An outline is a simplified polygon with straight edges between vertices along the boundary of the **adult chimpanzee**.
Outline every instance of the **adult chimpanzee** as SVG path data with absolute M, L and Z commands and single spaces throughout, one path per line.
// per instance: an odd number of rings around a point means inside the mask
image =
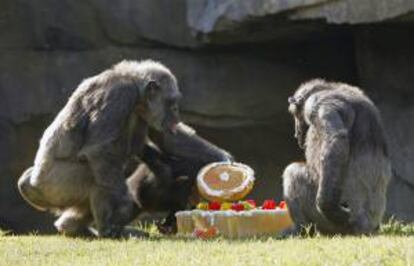
M 292 233 L 298 233 L 303 226 L 314 225 L 319 232 L 329 234 L 368 234 L 376 231 L 383 217 L 386 200 L 386 188 L 391 176 L 391 167 L 386 145 L 385 135 L 379 112 L 369 98 L 358 88 L 342 83 L 327 82 L 319 79 L 303 83 L 289 100 L 289 110 L 295 119 L 295 133 L 299 146 L 305 150 L 306 163 L 291 163 L 283 172 L 284 196 L 296 226 Z
M 148 127 L 161 131 L 174 131 L 179 121 L 177 108 L 180 95 L 176 79 L 169 69 L 157 62 L 148 60 L 140 62 L 124 61 L 105 71 L 82 82 L 41 138 L 40 144 L 33 166 L 26 170 L 18 181 L 18 187 L 23 197 L 38 210 L 51 211 L 61 216 L 55 224 L 58 229 L 68 234 L 89 234 L 89 226 L 92 221 L 95 223 L 98 235 L 102 237 L 118 237 L 123 235 L 125 224 L 130 222 L 135 216 L 135 205 L 127 191 L 123 169 L 126 160 L 134 155 L 140 155 L 147 140 Z

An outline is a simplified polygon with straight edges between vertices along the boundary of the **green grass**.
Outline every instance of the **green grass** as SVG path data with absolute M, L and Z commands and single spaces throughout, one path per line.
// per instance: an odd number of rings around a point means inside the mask
M 218 239 L 206 241 L 169 237 L 161 237 L 157 235 L 149 239 L 109 240 L 90 240 L 69 238 L 62 236 L 9 236 L 0 234 L 0 265 L 149 265 L 282 265 L 414 265 L 414 225 L 403 225 L 394 222 L 383 226 L 381 233 L 375 236 L 365 237 L 315 237 L 293 238 L 282 240 L 271 238 L 266 239 L 232 240 Z

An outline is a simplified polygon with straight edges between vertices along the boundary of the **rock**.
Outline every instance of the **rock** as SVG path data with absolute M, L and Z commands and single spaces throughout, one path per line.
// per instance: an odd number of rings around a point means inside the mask
M 38 51 L 9 51 L 1 55 L 3 59 L 0 63 L 0 84 L 3 100 L 0 109 L 10 121 L 17 123 L 28 120 L 30 116 L 55 113 L 62 107 L 70 94 L 83 79 L 96 74 L 125 58 L 138 60 L 148 58 L 159 60 L 169 66 L 177 76 L 184 95 L 182 106 L 183 111 L 195 124 L 214 126 L 227 126 L 264 123 L 281 113 L 286 112 L 286 99 L 293 89 L 304 80 L 317 76 L 336 79 L 352 80 L 354 73 L 352 69 L 352 50 L 346 48 L 346 40 L 339 38 L 331 40 L 322 40 L 318 43 L 303 44 L 300 51 L 289 52 L 290 46 L 278 47 L 276 54 L 273 47 L 264 48 L 254 52 L 247 48 L 251 52 L 237 51 L 225 51 L 215 54 L 201 52 L 197 53 L 164 49 L 155 49 L 141 48 L 137 49 L 110 47 L 99 50 L 76 52 L 58 51 L 54 52 Z M 337 65 L 336 69 L 331 68 L 332 63 Z M 37 104 L 39 99 L 43 99 L 41 105 Z
M 388 218 L 392 218 L 398 221 L 410 222 L 414 221 L 414 215 L 413 196 L 414 186 L 403 179 L 399 178 L 395 178 L 391 180 L 388 190 L 388 196 L 386 216 Z
M 227 30 L 236 28 L 238 24 L 259 19 L 264 19 L 265 17 L 279 14 L 283 12 L 291 11 L 300 8 L 307 8 L 310 6 L 330 1 L 328 0 L 301 0 L 283 1 L 261 0 L 252 1 L 248 0 L 241 0 L 237 1 L 227 0 L 201 0 L 197 1 L 187 0 L 187 19 L 189 27 L 195 31 L 200 33 L 209 34 L 213 32 L 227 31 Z
M 327 23 L 340 24 L 346 23 L 349 24 L 373 23 L 398 18 L 396 17 L 403 16 L 414 11 L 414 2 L 410 0 L 344 0 L 340 1 L 328 1 L 322 5 L 299 9 L 294 12 L 289 18 L 294 19 L 320 19 L 325 20 Z
M 17 179 L 28 166 L 32 164 L 37 147 L 38 141 L 45 127 L 50 122 L 50 118 L 46 119 L 33 119 L 27 123 L 23 123 L 17 126 L 0 117 L 0 228 L 4 230 L 10 230 L 15 233 L 27 233 L 35 231 L 40 233 L 55 232 L 53 225 L 53 219 L 51 215 L 37 211 L 27 204 L 20 196 L 17 189 Z
M 380 27 L 365 26 L 357 34 L 357 61 L 361 86 L 367 89 L 379 106 L 382 113 L 388 139 L 390 152 L 396 177 L 391 183 L 388 196 L 388 213 L 399 219 L 407 219 L 411 221 L 414 217 L 414 207 L 412 203 L 414 198 L 414 159 L 414 123 L 414 100 L 412 88 L 414 83 L 414 55 L 411 51 L 414 44 L 414 40 L 406 37 L 407 31 L 413 28 L 409 26 L 389 26 L 385 25 Z
M 103 31 L 105 35 L 111 43 L 132 45 L 141 44 L 149 41 L 153 43 L 162 43 L 170 46 L 189 47 L 197 46 L 198 42 L 191 33 L 191 29 L 187 26 L 186 15 L 186 2 L 182 0 L 168 1 L 170 0 L 159 0 L 155 1 L 149 0 L 119 0 L 115 6 L 111 0 L 92 0 L 93 6 L 98 16 Z
M 89 1 L 68 1 L 46 0 L 41 3 L 21 0 L 5 0 L 0 4 L 3 8 L 1 10 L 2 18 L 0 21 L 0 28 L 3 28 L 0 35 L 4 41 L 0 46 L 8 48 L 27 47 L 50 50 L 51 49 L 89 49 L 101 47 L 104 42 L 105 37 L 94 9 Z
M 296 39 L 303 35 L 307 36 L 325 30 L 328 24 L 356 24 L 380 22 L 398 18 L 406 15 L 414 11 L 414 2 L 410 0 L 308 0 L 283 1 L 263 0 L 252 1 L 248 0 L 233 1 L 229 0 L 205 0 L 195 1 L 187 0 L 188 10 L 187 15 L 188 25 L 201 42 L 215 44 L 227 44 L 257 42 L 261 42 L 265 40 L 272 40 L 283 41 Z
M 305 39 L 311 34 L 327 31 L 327 23 L 340 24 L 347 23 L 354 24 L 383 21 L 400 17 L 414 11 L 414 3 L 409 0 L 298 0 L 285 1 L 263 0 L 238 0 L 178 0 L 174 1 L 164 0 L 119 0 L 115 6 L 112 1 L 86 0 L 82 1 L 58 0 L 45 0 L 40 3 L 20 0 L 5 0 L 0 3 L 0 47 L 11 49 L 27 47 L 48 50 L 56 49 L 79 50 L 86 50 L 106 47 L 112 45 L 148 45 L 161 44 L 169 46 L 193 48 L 209 45 L 227 45 L 245 43 L 258 43 L 275 39 L 280 42 Z
M 165 43 L 169 45 L 186 46 L 195 46 L 196 40 L 187 26 L 186 17 L 186 6 L 184 0 L 175 1 L 161 0 L 156 1 L 146 0 L 119 0 L 115 6 L 112 1 L 86 0 L 82 1 L 58 0 L 46 0 L 40 3 L 20 0 L 5 0 L 0 3 L 0 36 L 2 40 L 0 47 L 11 49 L 28 47 L 45 50 L 61 49 L 74 50 L 87 50 L 105 47 L 111 44 L 126 45 L 144 44 L 149 41 Z

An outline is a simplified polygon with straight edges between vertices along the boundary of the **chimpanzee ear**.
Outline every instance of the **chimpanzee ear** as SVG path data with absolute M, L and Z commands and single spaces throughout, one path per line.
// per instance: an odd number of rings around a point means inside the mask
M 152 80 L 148 82 L 144 89 L 144 95 L 145 99 L 149 100 L 150 101 L 156 98 L 159 93 L 161 92 L 161 88 L 156 81 Z

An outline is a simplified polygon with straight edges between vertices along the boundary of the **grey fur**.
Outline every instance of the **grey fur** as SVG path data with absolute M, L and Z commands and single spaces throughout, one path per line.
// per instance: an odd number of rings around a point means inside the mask
M 384 214 L 386 199 L 386 191 L 388 183 L 392 175 L 390 162 L 387 150 L 384 132 L 379 112 L 369 98 L 358 88 L 342 83 L 335 83 L 317 79 L 305 83 L 301 85 L 290 100 L 289 110 L 295 118 L 295 132 L 299 145 L 305 149 L 306 163 L 293 163 L 286 168 L 283 174 L 284 196 L 296 226 L 296 234 L 303 226 L 313 224 L 320 232 L 331 234 L 339 233 L 346 234 L 369 234 L 377 230 Z
M 33 206 L 44 211 L 49 210 L 61 216 L 55 223 L 58 230 L 68 234 L 76 234 L 89 232 L 88 228 L 94 220 L 99 236 L 104 237 L 116 237 L 121 235 L 125 224 L 135 217 L 134 204 L 127 192 L 123 167 L 126 161 L 132 156 L 139 155 L 147 139 L 148 126 L 161 131 L 173 128 L 179 121 L 177 107 L 177 102 L 180 95 L 175 77 L 166 67 L 159 63 L 149 60 L 139 62 L 133 61 L 123 61 L 105 71 L 82 82 L 41 138 L 39 147 L 33 166 L 24 172 L 18 182 L 18 187 L 23 197 Z
M 127 185 L 133 198 L 137 205 L 138 209 L 137 213 L 144 212 L 167 212 L 168 214 L 164 222 L 159 224 L 158 228 L 160 232 L 170 234 L 176 232 L 176 223 L 175 212 L 186 209 L 190 206 L 194 206 L 199 200 L 199 196 L 196 187 L 196 177 L 200 169 L 209 163 L 223 161 L 233 161 L 233 157 L 226 151 L 216 146 L 200 136 L 191 128 L 182 123 L 175 134 L 165 133 L 160 135 L 155 132 L 151 132 L 150 137 L 156 144 L 149 144 L 144 149 L 141 159 L 144 163 L 137 167 L 135 172 L 128 178 Z

